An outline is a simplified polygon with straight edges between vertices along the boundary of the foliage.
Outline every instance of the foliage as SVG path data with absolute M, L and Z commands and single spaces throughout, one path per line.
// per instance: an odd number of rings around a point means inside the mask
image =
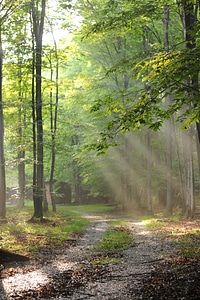
M 127 37 L 131 33 L 134 38 L 136 52 L 132 51 L 115 64 L 115 61 L 107 73 L 108 77 L 122 71 L 131 73 L 131 80 L 139 87 L 132 95 L 129 88 L 123 95 L 125 101 L 120 94 L 121 91 L 116 91 L 118 97 L 114 94 L 96 100 L 94 105 L 92 111 L 106 116 L 108 114 L 112 116 L 108 121 L 106 129 L 100 133 L 100 138 L 98 142 L 90 145 L 90 149 L 95 149 L 98 153 L 103 154 L 111 146 L 116 146 L 116 135 L 119 133 L 134 130 L 146 126 L 154 130 L 159 130 L 163 124 L 165 120 L 169 120 L 176 112 L 180 112 L 177 121 L 183 123 L 182 128 L 187 128 L 192 124 L 199 120 L 198 90 L 191 90 L 191 86 L 187 80 L 200 71 L 198 62 L 199 52 L 198 46 L 192 50 L 183 47 L 184 41 L 183 36 L 180 34 L 182 25 L 180 21 L 179 12 L 179 7 L 174 3 L 170 1 L 168 4 L 171 18 L 168 32 L 169 38 L 169 51 L 164 50 L 164 43 L 162 40 L 163 30 L 160 24 L 165 2 L 161 2 L 153 4 L 146 0 L 143 4 L 139 1 L 132 3 L 128 1 L 120 1 L 116 2 L 110 1 L 105 3 L 95 23 L 91 25 L 89 24 L 88 34 L 90 38 L 96 39 L 96 35 L 103 37 L 116 32 L 120 35 Z M 174 98 L 173 102 L 169 107 L 165 107 L 164 102 L 165 97 L 169 94 L 169 89 Z M 108 15 L 106 20 L 102 18 L 103 14 Z M 189 105 L 186 109 L 182 109 L 186 104 Z M 176 39 L 177 43 L 173 43 Z
M 42 94 L 43 102 L 42 109 L 43 119 L 44 173 L 45 181 L 49 181 L 51 166 L 52 146 L 55 142 L 55 167 L 54 178 L 58 183 L 65 182 L 71 186 L 72 194 L 72 202 L 76 200 L 76 190 L 88 196 L 83 202 L 92 199 L 121 203 L 126 203 L 127 186 L 131 191 L 130 205 L 146 205 L 148 172 L 147 173 L 148 157 L 152 167 L 151 174 L 151 189 L 153 202 L 159 201 L 159 190 L 166 192 L 165 147 L 163 123 L 173 116 L 184 129 L 199 120 L 199 104 L 197 91 L 191 88 L 188 80 L 199 71 L 199 28 L 195 26 L 196 47 L 191 51 L 185 47 L 181 9 L 181 3 L 168 1 L 170 19 L 168 31 L 169 39 L 169 49 L 165 49 L 163 37 L 163 21 L 165 1 L 122 1 L 92 1 L 77 1 L 69 5 L 60 0 L 54 4 L 49 2 L 47 6 L 47 17 L 45 22 L 44 43 L 42 58 Z M 26 167 L 26 185 L 32 187 L 32 165 L 34 161 L 33 155 L 31 101 L 32 50 L 29 14 L 29 2 L 16 10 L 12 17 L 12 22 L 4 24 L 2 37 L 6 42 L 4 64 L 4 82 L 3 89 L 5 124 L 5 146 L 7 186 L 18 186 L 17 174 L 19 165 L 23 162 Z M 173 180 L 176 194 L 181 194 L 179 173 L 183 173 L 181 136 L 177 136 L 177 132 L 173 132 L 174 140 L 173 151 L 179 154 L 173 156 Z M 52 143 L 51 114 L 57 109 L 58 113 L 56 138 Z M 165 97 L 169 94 L 174 94 L 171 106 L 165 107 Z M 195 153 L 195 179 L 197 187 L 199 182 L 196 152 Z M 150 131 L 150 143 L 147 151 L 147 137 Z M 56 103 L 56 89 L 57 83 L 59 103 Z M 22 150 L 25 155 L 23 159 L 18 156 Z M 59 76 L 56 78 L 57 62 Z M 126 150 L 126 141 L 130 146 Z M 96 157 L 96 153 L 105 155 Z M 180 154 L 180 165 L 178 159 Z
M 110 230 L 105 233 L 103 238 L 95 247 L 95 249 L 105 252 L 114 252 L 121 251 L 127 249 L 131 241 L 131 237 L 130 233 L 125 230 L 122 227 L 115 230 Z

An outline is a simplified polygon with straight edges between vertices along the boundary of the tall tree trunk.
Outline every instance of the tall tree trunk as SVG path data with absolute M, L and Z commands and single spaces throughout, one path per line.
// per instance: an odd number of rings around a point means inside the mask
M 152 178 L 152 155 L 151 138 L 151 133 L 149 129 L 147 129 L 147 202 L 148 210 L 151 214 L 153 212 L 152 195 L 151 190 L 152 190 L 151 186 Z
M 167 187 L 166 202 L 166 211 L 167 215 L 171 215 L 172 214 L 173 204 L 173 199 L 172 178 L 172 130 L 173 120 L 171 119 L 166 121 L 166 183 Z M 168 32 L 169 22 L 169 8 L 167 4 L 165 4 L 164 7 L 164 18 L 163 22 L 164 32 L 164 45 L 165 51 L 169 51 L 169 36 Z M 168 94 L 165 99 L 165 104 L 167 109 L 172 103 L 173 97 L 170 93 L 170 89 L 166 89 Z
M 128 134 L 124 136 L 124 149 L 125 169 L 125 206 L 127 206 L 127 209 L 131 207 L 132 203 L 132 199 L 131 182 L 131 170 L 130 166 L 131 162 L 131 150 L 129 138 L 130 138 Z M 126 49 L 127 47 L 126 42 L 126 38 L 121 39 L 120 37 L 118 38 L 119 44 L 119 50 L 120 50 L 124 51 L 123 55 L 125 58 L 126 54 Z M 123 75 L 123 87 L 125 91 L 127 91 L 129 86 L 130 76 L 125 72 Z M 123 96 L 123 103 L 124 101 L 126 96 L 127 95 Z M 123 48 L 121 50 L 121 44 L 123 44 Z
M 18 207 L 21 208 L 24 206 L 25 198 L 25 165 L 24 161 L 25 157 L 25 151 L 20 151 L 20 153 L 18 153 L 18 158 L 19 162 L 18 167 L 18 175 L 19 193 L 19 200 Z
M 193 151 L 192 132 L 192 127 L 184 132 L 183 131 L 184 145 L 184 160 L 185 180 L 185 207 L 184 214 L 185 212 L 185 217 L 189 218 L 193 217 L 195 201 L 194 196 L 194 180 L 193 161 Z
M 185 193 L 186 215 L 188 218 L 193 216 L 195 204 L 194 189 L 193 161 L 192 144 L 189 144 L 192 142 L 191 137 L 191 130 L 186 131 L 185 160 L 185 180 L 186 188 Z M 186 50 L 191 51 L 196 48 L 196 42 L 195 27 L 197 23 L 197 12 L 199 8 L 199 4 L 197 0 L 195 5 L 194 1 L 182 0 L 183 14 L 183 24 Z M 192 76 L 194 77 L 188 79 L 186 83 L 191 89 L 191 94 L 197 99 L 190 105 L 194 105 L 199 101 L 198 82 L 198 72 Z M 197 130 L 198 128 L 198 122 L 197 124 Z
M 131 184 L 130 182 L 131 178 L 130 169 L 131 171 L 130 164 L 130 146 L 129 137 L 130 136 L 126 135 L 124 137 L 124 152 L 125 170 L 125 177 L 124 175 L 125 181 L 125 187 L 124 204 L 124 208 L 126 209 L 130 209 L 131 205 L 132 196 L 131 193 Z
M 37 204 L 36 201 L 36 197 L 37 171 L 37 149 L 36 130 L 36 121 L 35 102 L 35 49 L 34 36 L 32 31 L 32 128 L 33 146 L 33 178 L 32 182 L 33 186 L 33 198 L 34 208 Z
M 175 138 L 174 140 L 175 144 L 176 153 L 178 164 L 178 169 L 179 181 L 180 199 L 180 203 L 182 211 L 183 213 L 185 210 L 184 193 L 184 170 L 183 166 L 181 162 L 181 154 L 179 148 L 179 144 L 177 138 L 177 133 L 175 129 L 175 126 L 173 125 L 174 134 Z M 179 129 L 179 133 L 181 134 L 182 137 L 182 133 Z M 183 149 L 184 149 L 184 145 L 180 148 Z
M 54 116 L 53 115 L 52 90 L 50 95 L 51 119 L 51 124 L 52 144 L 52 149 L 51 162 L 50 181 L 50 191 L 52 206 L 53 211 L 56 212 L 56 206 L 55 199 L 53 195 L 53 186 L 54 178 L 55 160 L 56 160 L 55 145 L 56 139 L 57 123 L 58 108 L 59 92 L 58 80 L 59 74 L 59 64 L 58 59 L 57 46 L 55 38 L 54 37 L 54 41 L 56 60 L 56 101 L 55 105 Z M 51 81 L 53 81 L 53 70 L 51 73 Z
M 5 166 L 4 147 L 4 127 L 3 108 L 2 89 L 2 84 L 3 78 L 2 74 L 3 58 L 3 53 L 1 35 L 1 27 L 0 29 L 0 218 L 5 219 L 6 215 L 6 189 L 5 170 Z
M 172 214 L 173 204 L 173 197 L 172 178 L 172 134 L 172 119 L 166 121 L 166 181 L 167 185 L 166 204 L 166 211 L 167 215 L 171 215 Z M 166 106 L 167 108 L 172 102 L 172 97 L 171 95 L 167 95 L 165 100 Z
M 197 132 L 196 137 L 196 141 L 197 153 L 198 163 L 199 177 L 200 175 L 200 123 L 198 123 L 200 122 L 196 123 L 196 134 Z
M 8 1 L 4 1 L 2 0 L 0 3 L 1 3 L 1 7 L 0 26 L 0 218 L 5 219 L 6 215 L 6 184 L 5 165 L 4 144 L 4 126 L 3 105 L 3 98 L 2 94 L 3 80 L 2 72 L 3 66 L 3 58 L 2 37 L 2 32 L 3 34 L 2 27 L 3 23 L 5 22 L 17 7 L 20 3 L 17 1 L 12 0 Z
M 76 158 L 75 157 L 72 161 L 73 172 L 74 188 L 74 193 L 75 203 L 80 204 L 81 204 L 83 199 L 82 194 L 82 187 L 81 172 L 80 167 Z M 75 135 L 72 139 L 72 145 L 77 145 L 79 144 L 79 140 L 78 133 L 75 133 Z M 76 126 L 75 129 L 75 131 L 80 127 Z
M 50 112 L 51 126 L 50 131 L 51 129 L 51 138 L 52 142 L 51 149 L 51 166 L 49 184 L 49 189 L 52 206 L 53 211 L 56 212 L 56 207 L 55 198 L 53 194 L 54 173 L 55 163 L 55 134 L 54 125 L 53 108 L 53 94 L 52 89 L 51 87 L 50 96 Z M 51 82 L 53 82 L 53 73 L 52 64 L 51 67 Z M 51 63 L 51 57 L 50 59 L 50 65 Z
M 19 81 L 18 86 L 19 91 L 18 94 L 19 101 L 18 120 L 18 128 L 17 133 L 19 137 L 19 140 L 20 148 L 18 152 L 18 176 L 19 194 L 19 198 L 18 207 L 21 208 L 24 206 L 25 194 L 25 154 L 23 142 L 23 126 L 25 119 L 25 117 L 23 113 L 23 104 L 22 99 L 23 95 L 22 88 L 22 77 L 21 62 L 19 58 L 18 63 L 19 68 L 18 77 Z
M 19 194 L 19 198 L 18 207 L 21 208 L 24 206 L 25 196 L 25 161 L 25 152 L 24 150 L 20 150 L 18 153 L 18 176 Z M 21 130 L 19 128 L 18 132 L 21 139 L 22 134 Z
M 33 31 L 35 39 L 36 49 L 36 56 L 35 60 L 36 66 L 36 117 L 37 139 L 37 163 L 36 170 L 37 168 L 35 194 L 34 209 L 34 213 L 33 217 L 43 219 L 43 210 L 44 188 L 44 183 L 43 160 L 43 130 L 42 107 L 42 89 L 41 91 L 42 83 L 42 43 L 44 24 L 45 10 L 46 4 L 46 0 L 42 0 L 42 5 L 41 9 L 40 18 L 38 15 L 39 11 L 35 6 L 35 1 L 33 0 L 32 5 Z
M 131 207 L 132 196 L 131 189 L 131 174 L 130 170 L 131 170 L 130 166 L 131 162 L 131 158 L 129 137 L 128 135 L 126 136 L 125 134 L 125 140 L 124 144 L 125 150 L 125 164 L 126 162 L 125 171 L 125 200 L 127 204 L 128 207 Z M 124 73 L 123 80 L 124 90 L 127 91 L 128 89 L 130 77 L 127 73 Z M 124 47 L 124 51 L 126 51 L 126 39 L 123 40 Z

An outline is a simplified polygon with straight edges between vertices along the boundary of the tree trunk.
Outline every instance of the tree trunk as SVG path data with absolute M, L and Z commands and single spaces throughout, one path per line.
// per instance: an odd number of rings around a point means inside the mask
M 132 195 L 131 194 L 131 186 L 130 179 L 131 181 L 130 166 L 130 146 L 129 139 L 128 135 L 125 135 L 124 138 L 124 151 L 125 169 L 125 194 L 124 205 L 126 209 L 129 209 L 131 206 Z
M 36 205 L 36 188 L 37 180 L 36 182 L 37 174 L 37 167 L 36 169 L 37 163 L 37 149 L 36 130 L 36 122 L 35 95 L 35 46 L 33 28 L 33 24 L 31 24 L 32 26 L 32 93 L 31 91 L 32 97 L 32 103 L 31 101 L 32 107 L 32 129 L 33 147 L 33 178 L 32 182 L 33 186 L 32 187 L 33 193 L 33 198 L 34 208 Z M 30 17 L 31 21 L 33 20 Z
M 147 204 L 148 210 L 151 214 L 153 212 L 152 197 L 151 189 L 152 173 L 152 155 L 151 138 L 150 131 L 151 130 L 147 129 Z
M 81 171 L 80 167 L 76 158 L 75 157 L 72 161 L 73 174 L 74 188 L 74 193 L 75 203 L 80 204 L 81 204 L 83 199 L 82 194 L 82 186 Z M 75 128 L 75 134 L 73 138 L 72 139 L 72 145 L 78 145 L 79 143 L 79 137 L 77 132 L 76 134 L 76 132 L 79 127 L 78 124 Z
M 33 0 L 32 5 L 33 31 L 35 39 L 36 47 L 35 66 L 36 64 L 36 99 L 35 97 L 36 103 L 36 125 L 37 133 L 36 137 L 37 141 L 37 152 L 36 150 L 37 155 L 36 178 L 35 194 L 34 201 L 34 213 L 33 217 L 43 219 L 43 210 L 44 188 L 44 183 L 43 160 L 43 130 L 42 107 L 42 89 L 41 91 L 42 83 L 42 45 L 42 41 L 44 25 L 44 21 L 46 2 L 45 0 L 42 0 L 42 4 L 41 13 L 40 17 L 38 17 L 38 11 L 35 5 L 35 1 Z
M 0 29 L 0 218 L 5 219 L 6 215 L 6 189 L 5 170 L 5 166 L 4 147 L 4 127 L 3 108 L 2 89 L 2 82 L 3 78 L 2 74 L 3 58 L 3 53 L 1 35 L 1 27 Z
M 52 90 L 50 96 L 51 124 L 52 144 L 52 150 L 51 163 L 50 182 L 50 191 L 52 206 L 53 211 L 56 212 L 56 206 L 55 199 L 53 195 L 53 189 L 54 175 L 55 163 L 56 157 L 55 148 L 57 124 L 58 106 L 59 86 L 58 86 L 59 66 L 58 61 L 57 46 L 55 38 L 54 41 L 55 50 L 56 58 L 56 101 L 55 105 L 54 118 L 53 115 L 53 111 L 52 94 Z M 53 81 L 53 70 L 51 73 L 51 81 Z
M 21 150 L 18 154 L 18 175 L 19 193 L 19 200 L 18 207 L 21 208 L 24 206 L 25 194 L 25 165 L 24 161 L 25 157 L 25 151 Z
M 19 137 L 20 148 L 18 152 L 18 176 L 19 194 L 19 198 L 18 207 L 21 208 L 24 206 L 25 192 L 25 152 L 23 148 L 23 128 L 22 124 L 24 124 L 25 118 L 24 114 L 23 113 L 23 104 L 22 99 L 23 95 L 22 90 L 22 77 L 21 62 L 19 58 L 18 62 L 19 70 L 18 74 L 19 82 L 18 86 L 19 90 L 18 95 L 19 100 L 18 119 L 18 128 L 17 133 Z
M 172 119 L 166 121 L 166 182 L 167 190 L 166 199 L 166 211 L 167 215 L 171 215 L 172 214 L 173 206 L 173 197 L 172 178 L 172 134 Z M 167 95 L 165 101 L 166 107 L 168 107 L 172 102 L 172 97 L 171 95 Z
M 199 177 L 200 175 L 200 123 L 198 123 L 200 122 L 196 123 L 196 132 L 197 130 L 196 139 L 197 155 L 198 159 L 198 163 Z
M 50 94 L 50 109 L 51 127 L 51 135 L 52 139 L 51 158 L 51 166 L 49 184 L 50 195 L 52 206 L 53 211 L 56 212 L 56 207 L 55 198 L 53 194 L 53 187 L 54 177 L 55 159 L 55 120 L 53 117 L 53 94 L 51 89 Z M 53 83 L 53 71 L 51 66 L 51 80 Z M 57 110 L 55 111 L 57 112 Z M 57 113 L 56 114 L 57 117 Z
M 172 187 L 172 119 L 166 121 L 166 183 L 167 187 L 166 204 L 166 211 L 167 215 L 171 215 L 172 214 L 173 204 L 173 197 L 172 192 L 173 194 Z M 164 18 L 163 22 L 164 32 L 164 47 L 167 52 L 169 48 L 169 38 L 168 34 L 169 20 L 169 8 L 167 4 L 165 4 L 164 7 Z M 165 101 L 166 108 L 168 108 L 172 103 L 173 97 L 170 93 L 170 89 L 167 90 L 168 95 L 166 96 Z
M 184 194 L 184 168 L 182 164 L 180 152 L 179 146 L 177 138 L 177 133 L 175 129 L 175 127 L 173 124 L 173 129 L 175 133 L 174 136 L 175 136 L 174 143 L 175 141 L 176 154 L 178 163 L 178 167 L 179 183 L 179 191 L 180 198 L 179 196 L 180 201 L 181 209 L 183 213 L 185 211 Z M 184 149 L 184 145 L 182 145 L 181 149 Z M 179 132 L 182 136 L 182 133 L 179 129 Z
M 194 186 L 193 163 L 193 158 L 191 133 L 192 129 L 191 129 L 186 132 L 185 159 L 185 182 L 186 184 L 185 197 L 186 215 L 188 218 L 193 216 L 195 203 L 194 190 Z M 185 42 L 185 46 L 188 51 L 191 51 L 196 48 L 196 42 L 195 27 L 197 24 L 197 20 L 198 2 L 194 3 L 194 1 L 182 0 L 183 14 L 183 23 Z M 188 79 L 186 83 L 191 89 L 191 93 L 194 97 L 194 102 L 190 105 L 197 105 L 199 100 L 198 83 L 198 72 L 192 76 L 194 77 Z
M 195 201 L 194 196 L 194 181 L 193 162 L 193 152 L 192 133 L 192 128 L 191 128 L 184 132 L 184 159 L 185 179 L 185 215 L 188 219 L 189 218 L 193 217 Z

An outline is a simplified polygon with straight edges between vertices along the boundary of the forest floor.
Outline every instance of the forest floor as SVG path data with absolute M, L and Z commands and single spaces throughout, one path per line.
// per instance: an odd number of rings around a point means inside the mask
M 91 221 L 91 224 L 83 235 L 76 236 L 62 246 L 54 248 L 51 247 L 40 250 L 35 257 L 27 262 L 15 262 L 9 263 L 1 270 L 0 295 L 0 300 L 11 299 L 75 299 L 73 300 L 90 299 L 100 300 L 107 299 L 131 300 L 147 299 L 163 299 L 168 300 L 172 299 L 181 300 L 200 299 L 200 287 L 199 283 L 200 275 L 200 262 L 197 254 L 197 259 L 192 259 L 181 256 L 174 243 L 175 235 L 177 243 L 177 236 L 173 232 L 185 232 L 190 228 L 200 228 L 200 220 L 173 222 L 166 223 L 159 235 L 146 229 L 143 223 L 129 219 L 124 229 L 131 233 L 132 239 L 128 249 L 118 252 L 106 253 L 102 254 L 94 248 L 105 232 L 110 228 L 109 221 L 112 217 L 95 215 L 83 215 Z M 193 235 L 195 245 L 199 245 L 199 240 L 195 240 L 197 235 Z

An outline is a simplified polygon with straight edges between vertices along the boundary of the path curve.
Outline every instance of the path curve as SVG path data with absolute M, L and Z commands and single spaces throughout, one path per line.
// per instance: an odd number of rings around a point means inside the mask
M 129 248 L 121 253 L 120 259 L 120 263 L 110 263 L 104 270 L 104 276 L 98 277 L 97 280 L 86 280 L 85 285 L 74 289 L 73 292 L 68 295 L 64 293 L 45 297 L 34 296 L 34 290 L 36 295 L 40 295 L 38 291 L 43 290 L 52 284 L 51 282 L 64 275 L 66 280 L 68 274 L 80 273 L 80 265 L 87 269 L 91 269 L 91 263 L 89 257 L 93 252 L 93 247 L 102 237 L 105 231 L 109 229 L 109 218 L 100 216 L 85 214 L 81 215 L 90 220 L 91 224 L 87 229 L 84 235 L 80 237 L 76 245 L 66 249 L 53 249 L 51 254 L 47 253 L 47 259 L 35 265 L 27 262 L 27 272 L 23 273 L 24 268 L 19 266 L 14 274 L 6 278 L 2 279 L 0 287 L 0 300 L 25 299 L 71 299 L 75 300 L 86 299 L 86 300 L 93 299 L 97 300 L 110 299 L 110 300 L 117 299 L 121 300 L 138 299 L 136 293 L 134 297 L 134 291 L 130 294 L 130 285 L 137 285 L 141 278 L 152 271 L 156 265 L 162 261 L 164 255 L 171 250 L 171 246 L 164 242 L 160 238 L 149 233 L 144 227 L 142 223 L 135 221 L 130 221 L 128 227 L 132 234 L 132 242 Z M 32 297 L 28 297 L 32 293 Z M 76 276 L 82 276 L 79 274 Z

